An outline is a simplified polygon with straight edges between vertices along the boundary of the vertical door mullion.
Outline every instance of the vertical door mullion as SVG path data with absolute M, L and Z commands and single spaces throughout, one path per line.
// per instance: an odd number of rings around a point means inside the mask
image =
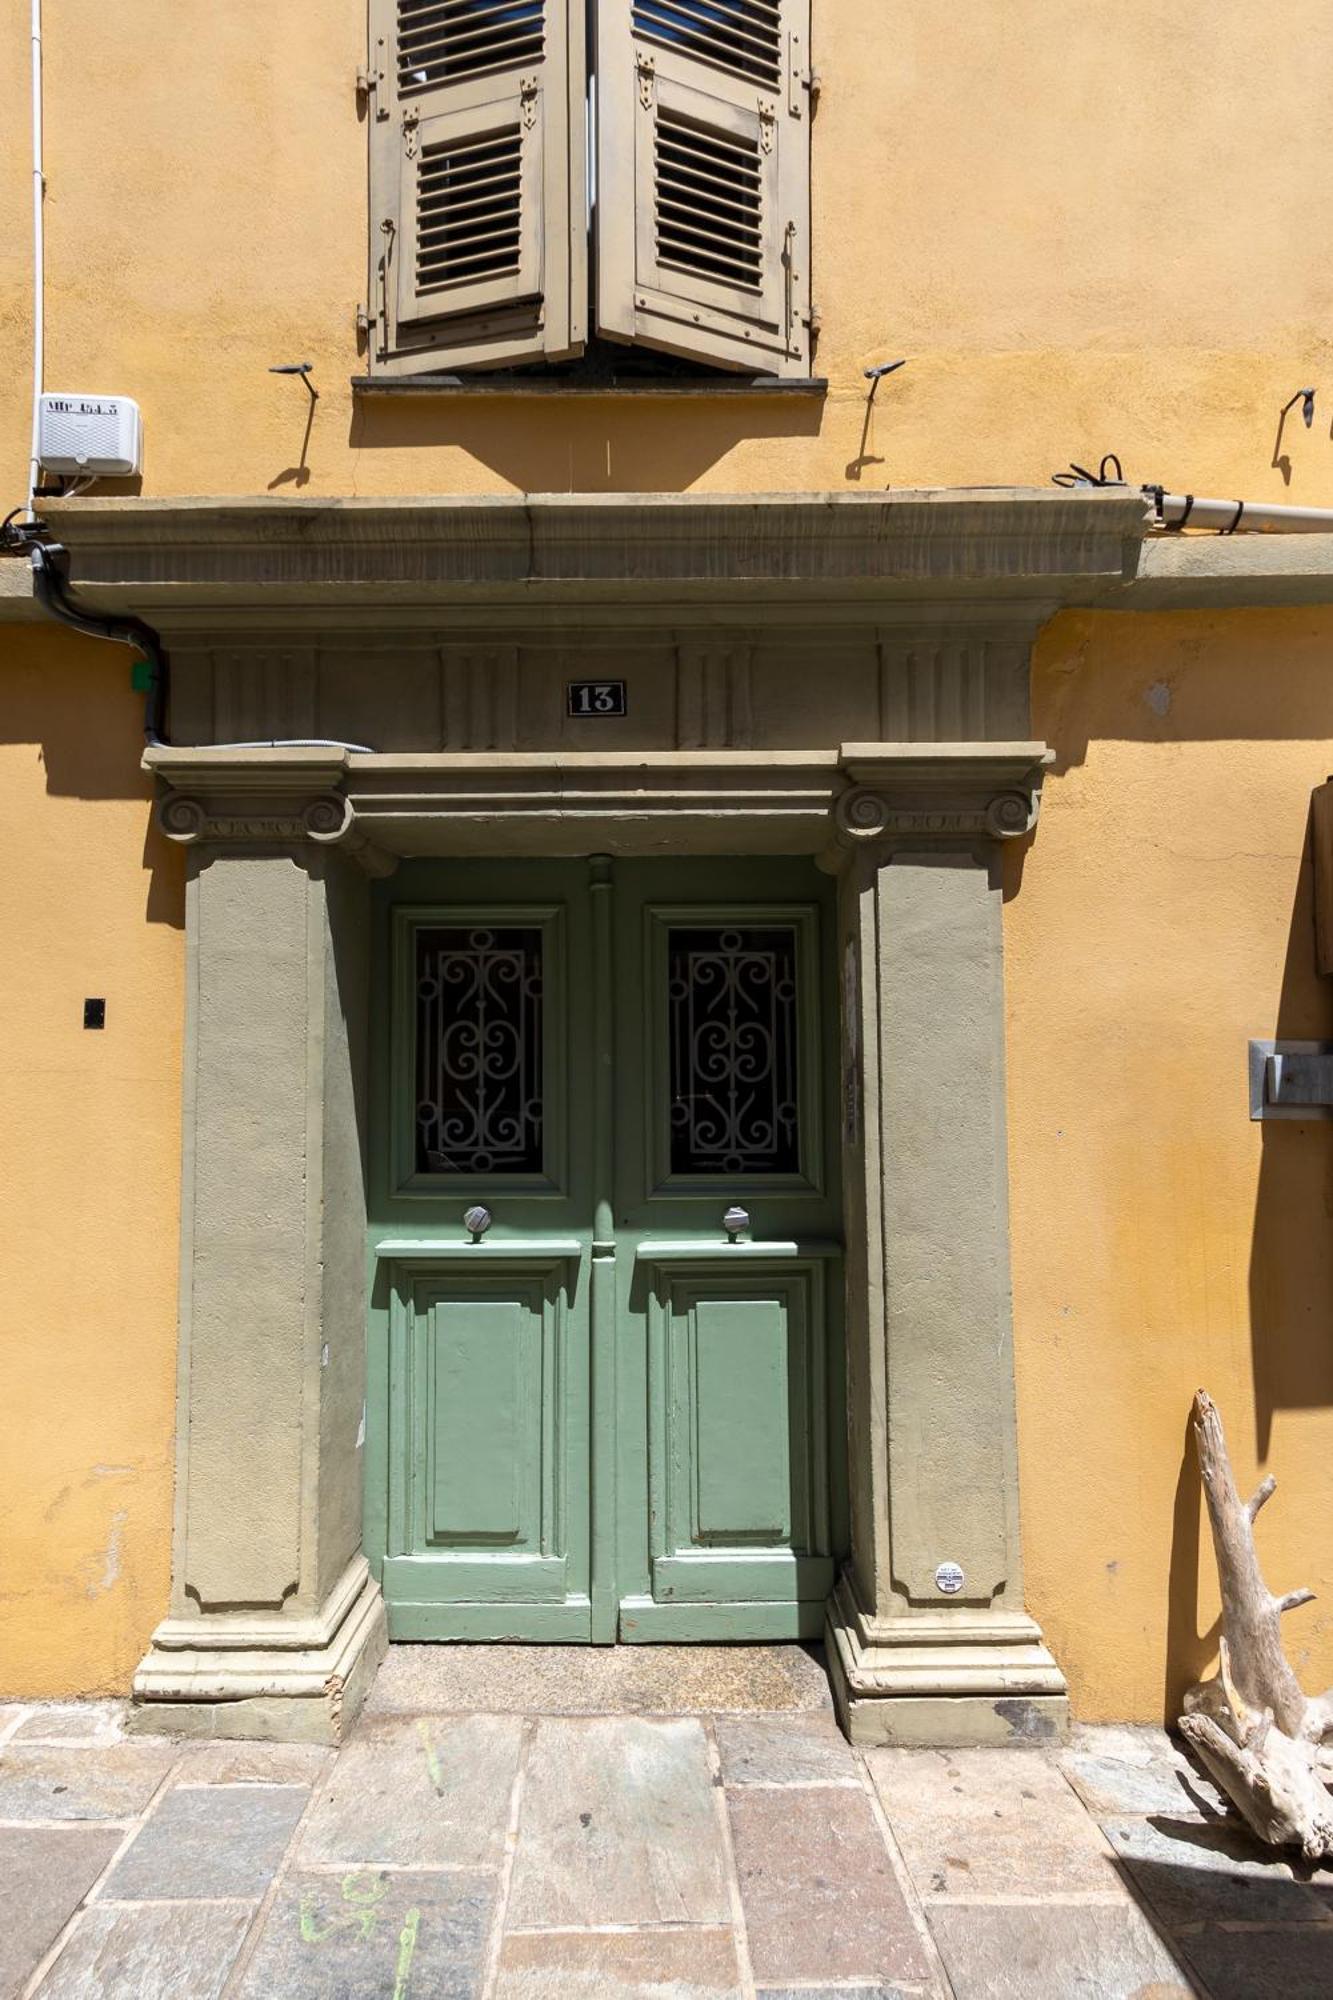
M 592 934 L 592 1097 L 593 1220 L 591 1257 L 590 1344 L 592 1410 L 590 1468 L 591 1532 L 591 1636 L 594 1643 L 613 1643 L 618 1636 L 619 1592 L 616 1571 L 617 1498 L 617 1288 L 614 1194 L 614 1064 L 613 864 L 609 856 L 594 856 L 589 861 L 589 893 Z

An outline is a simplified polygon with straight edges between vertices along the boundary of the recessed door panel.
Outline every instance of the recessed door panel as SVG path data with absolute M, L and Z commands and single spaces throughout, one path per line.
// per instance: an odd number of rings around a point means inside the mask
M 428 1451 L 427 1523 L 430 1543 L 454 1548 L 501 1547 L 540 1550 L 543 1537 L 543 1493 L 543 1375 L 550 1372 L 554 1356 L 547 1353 L 541 1297 L 528 1288 L 516 1288 L 518 1295 L 461 1287 L 430 1302 L 426 1327 Z
M 659 1612 L 672 1606 L 822 1603 L 832 1583 L 826 1473 L 826 1364 L 821 1265 L 767 1270 L 742 1252 L 743 1271 L 728 1267 L 723 1249 L 711 1264 L 659 1266 L 654 1273 L 653 1330 L 649 1354 L 652 1595 Z
M 806 1481 L 804 1463 L 805 1425 L 791 1414 L 792 1394 L 787 1299 L 774 1297 L 695 1297 L 673 1331 L 675 1391 L 670 1408 L 674 1434 L 668 1462 L 688 1466 L 688 1546 L 788 1545 Z
M 523 1607 L 528 1622 L 499 1621 L 515 1636 L 587 1637 L 586 1551 L 587 1429 L 571 1315 L 571 1289 L 577 1286 L 577 1260 L 547 1263 L 497 1259 L 479 1247 L 484 1269 L 454 1264 L 448 1277 L 431 1275 L 427 1250 L 416 1264 L 390 1266 L 397 1302 L 391 1318 L 389 1428 L 393 1477 L 384 1583 L 399 1636 L 431 1636 L 442 1618 L 461 1627 L 456 1636 L 484 1636 L 495 1606 Z

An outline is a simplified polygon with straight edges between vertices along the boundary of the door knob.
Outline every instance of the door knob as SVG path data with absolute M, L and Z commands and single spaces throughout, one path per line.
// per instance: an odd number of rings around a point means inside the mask
M 493 1218 L 491 1213 L 486 1207 L 478 1205 L 466 1210 L 463 1218 L 465 1226 L 474 1240 L 479 1241 L 492 1224 Z
M 748 1211 L 739 1206 L 733 1206 L 728 1208 L 723 1217 L 723 1225 L 731 1241 L 735 1241 L 741 1232 L 749 1229 L 751 1220 Z

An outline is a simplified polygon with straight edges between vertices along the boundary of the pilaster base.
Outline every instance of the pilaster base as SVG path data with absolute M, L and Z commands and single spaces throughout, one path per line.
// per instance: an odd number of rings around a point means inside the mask
M 857 1606 L 848 1580 L 842 1579 L 830 1602 L 826 1641 L 827 1664 L 839 1721 L 850 1742 L 903 1747 L 1023 1745 L 1063 1740 L 1069 1726 L 1066 1683 L 1035 1622 L 1023 1613 L 973 1611 L 912 1613 L 890 1621 L 869 1619 Z
M 387 1622 L 380 1590 L 361 1556 L 344 1576 L 319 1617 L 300 1621 L 248 1616 L 166 1620 L 157 1630 L 150 1650 L 134 1675 L 129 1728 L 144 1733 L 173 1733 L 199 1738 L 235 1738 L 339 1744 L 359 1711 L 388 1648 Z

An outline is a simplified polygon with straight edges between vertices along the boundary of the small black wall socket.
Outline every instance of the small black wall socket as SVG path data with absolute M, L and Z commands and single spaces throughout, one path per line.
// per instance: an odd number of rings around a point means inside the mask
M 83 1025 L 85 1029 L 101 1030 L 105 1028 L 106 1010 L 106 1000 L 100 996 L 84 999 L 83 1008 Z

